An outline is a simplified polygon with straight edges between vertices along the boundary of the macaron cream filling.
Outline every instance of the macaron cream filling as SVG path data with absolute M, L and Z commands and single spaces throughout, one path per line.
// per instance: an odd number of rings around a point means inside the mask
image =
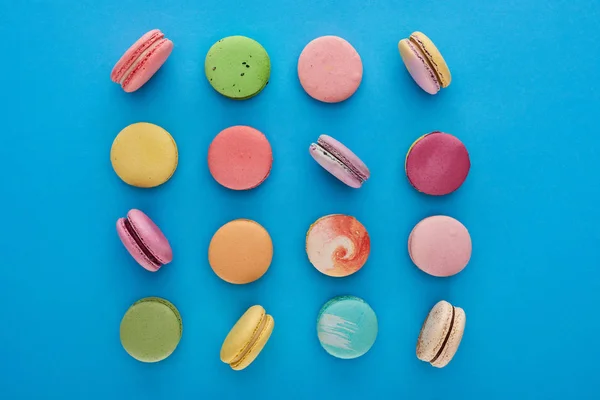
M 155 256 L 154 256 L 147 246 L 146 246 L 141 238 L 136 231 L 133 225 L 128 218 L 123 218 L 124 229 L 125 228 L 127 232 L 135 242 L 145 257 L 153 264 L 158 268 L 164 264 Z
M 165 35 L 161 35 L 146 49 L 139 56 L 126 71 L 122 76 L 119 82 L 122 86 L 126 84 L 130 76 L 132 76 L 132 73 L 142 66 L 146 59 L 168 40 L 161 38 Z
M 437 353 L 432 360 L 428 362 L 432 363 L 436 362 L 443 352 L 450 337 L 453 329 L 455 318 L 455 308 L 456 307 L 452 306 L 452 313 L 451 317 L 450 324 L 447 331 L 446 336 L 443 341 L 441 346 Z
M 263 313 L 262 317 L 250 340 L 244 348 L 230 363 L 231 368 L 236 368 L 244 359 L 250 352 L 261 336 L 264 331 L 267 324 L 268 319 L 265 313 Z
M 363 174 L 346 158 L 337 151 L 334 147 L 330 145 L 323 139 L 319 138 L 317 141 L 317 144 L 313 144 L 317 149 L 323 152 L 323 154 L 328 155 L 335 159 L 337 161 L 345 168 L 349 171 L 361 182 L 367 181 L 368 177 Z

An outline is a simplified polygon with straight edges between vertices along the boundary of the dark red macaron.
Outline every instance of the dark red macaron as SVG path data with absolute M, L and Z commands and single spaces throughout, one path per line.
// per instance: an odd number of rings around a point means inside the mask
M 414 142 L 407 153 L 405 164 L 406 174 L 411 185 L 420 192 L 431 195 L 446 195 L 458 189 L 466 179 L 470 168 L 470 160 L 468 152 L 464 144 L 455 136 L 442 132 L 436 131 L 421 137 Z

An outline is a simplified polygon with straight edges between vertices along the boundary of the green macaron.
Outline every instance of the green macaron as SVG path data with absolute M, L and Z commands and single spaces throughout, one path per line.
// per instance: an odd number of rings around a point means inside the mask
M 270 59 L 265 49 L 255 40 L 242 36 L 230 36 L 220 40 L 211 47 L 206 56 L 205 63 L 205 73 L 209 82 L 216 91 L 228 98 L 242 100 L 250 98 L 260 93 L 267 84 L 270 77 Z
M 140 361 L 149 363 L 161 361 L 171 355 L 177 346 L 182 335 L 182 319 L 176 307 L 167 300 L 156 297 L 148 297 L 135 302 L 128 310 L 121 321 L 120 330 L 120 337 L 122 345 L 129 355 Z

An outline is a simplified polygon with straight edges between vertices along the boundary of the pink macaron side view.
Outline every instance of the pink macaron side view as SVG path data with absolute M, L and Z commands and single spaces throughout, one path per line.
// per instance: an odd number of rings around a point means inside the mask
M 309 148 L 309 152 L 315 161 L 331 174 L 347 185 L 353 188 L 360 188 L 365 181 L 370 178 L 370 172 L 366 165 L 349 149 L 340 142 L 333 138 L 327 135 L 322 135 L 318 138 L 317 143 L 312 143 Z
M 116 83 L 120 84 L 125 92 L 134 92 L 144 85 L 157 72 L 167 59 L 173 50 L 173 42 L 165 38 L 163 33 L 159 29 L 154 29 L 145 34 L 130 47 L 116 64 L 111 73 L 111 80 Z
M 154 272 L 158 271 L 162 266 L 172 261 L 172 250 L 167 239 L 155 223 L 145 214 L 141 210 L 133 209 L 127 213 L 127 218 L 119 218 L 116 224 L 117 232 L 120 239 L 125 247 L 134 259 L 144 268 L 149 271 Z
M 447 216 L 438 215 L 426 218 L 419 222 L 413 229 L 408 238 L 408 251 L 411 259 L 417 267 L 427 274 L 438 277 L 448 277 L 459 273 L 466 267 L 471 257 L 472 245 L 470 234 L 464 225 L 457 220 Z

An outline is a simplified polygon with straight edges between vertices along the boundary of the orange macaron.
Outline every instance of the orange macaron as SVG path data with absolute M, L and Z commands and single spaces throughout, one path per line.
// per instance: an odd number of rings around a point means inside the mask
M 254 282 L 263 276 L 270 266 L 273 255 L 273 247 L 271 238 L 266 229 L 256 222 L 248 219 L 238 219 L 229 222 L 217 230 L 210 242 L 208 253 L 209 263 L 215 274 L 225 281 L 234 284 L 244 284 Z

